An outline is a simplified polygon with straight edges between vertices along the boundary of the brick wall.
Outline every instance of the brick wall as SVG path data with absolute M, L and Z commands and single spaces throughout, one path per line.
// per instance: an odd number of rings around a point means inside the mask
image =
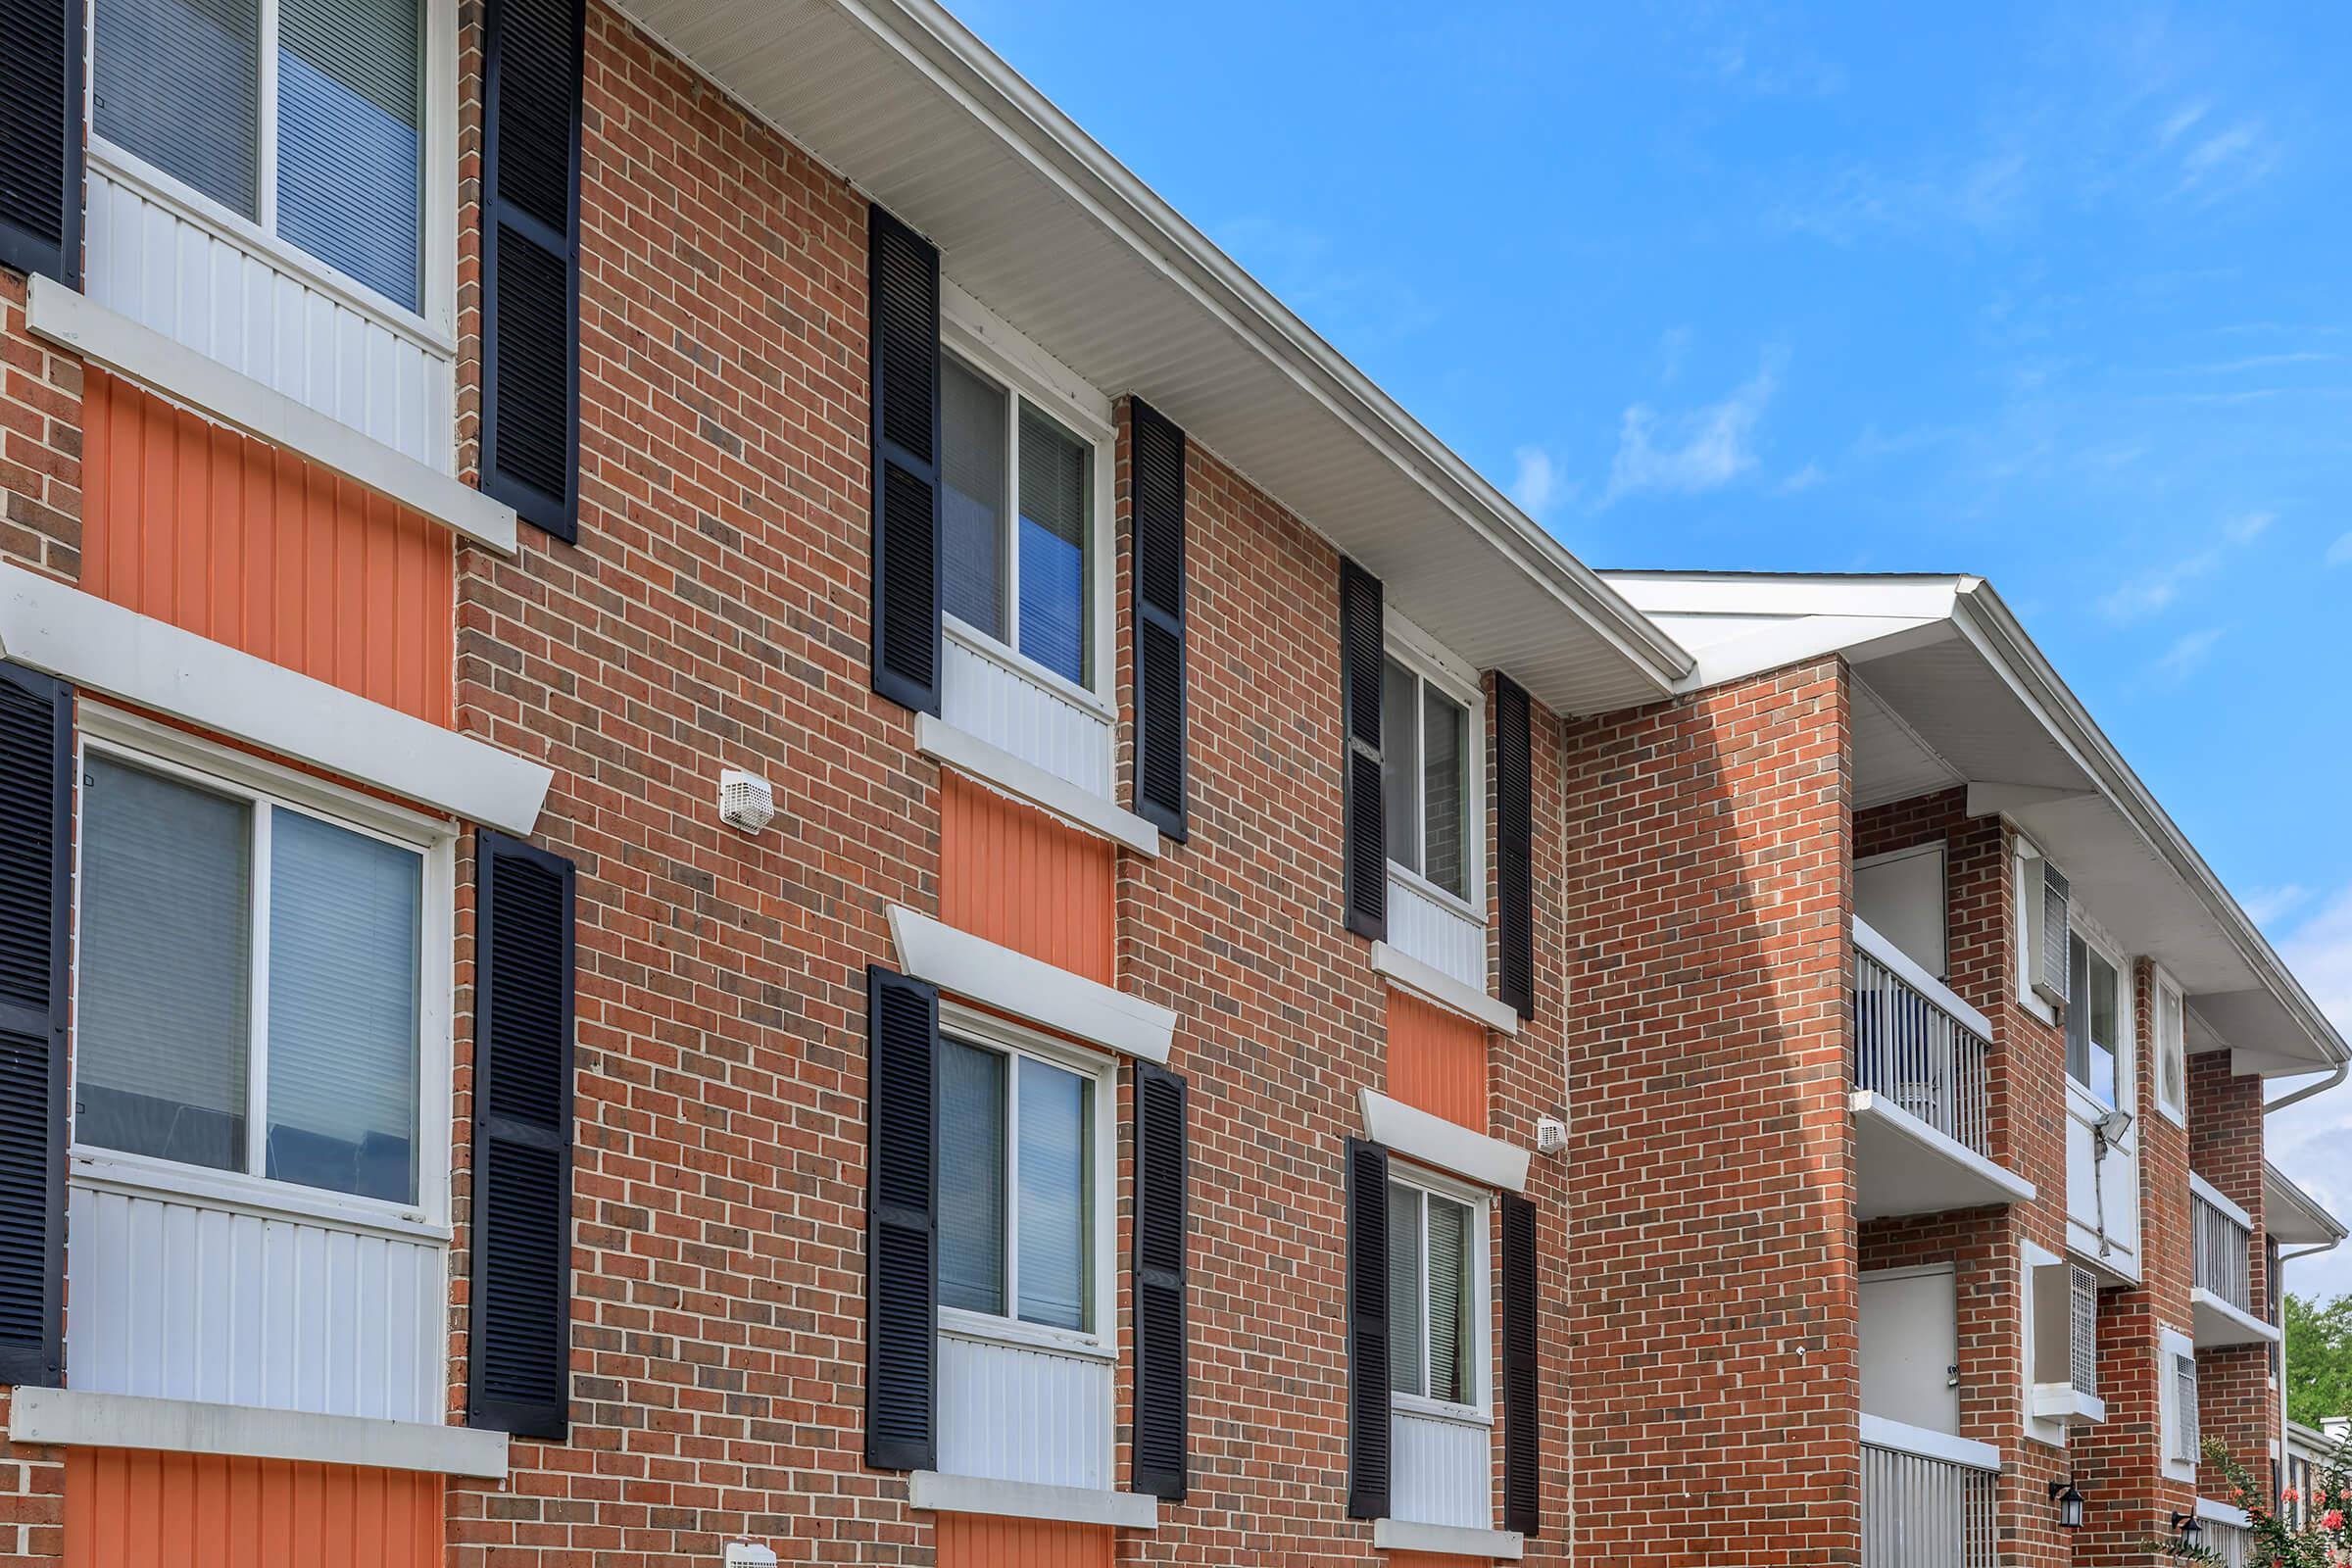
M 72 580 L 78 575 L 81 542 L 82 360 L 30 336 L 25 325 L 26 279 L 0 267 L 0 560 L 39 568 Z
M 2228 1052 L 2209 1052 L 2188 1057 L 2188 1156 L 2191 1170 L 2248 1212 L 2253 1224 L 2249 1254 L 2249 1299 L 2256 1316 L 2267 1316 L 2267 1269 L 2262 1240 L 2265 1233 L 2263 1082 L 2257 1077 L 2232 1075 Z M 2272 1449 L 2280 1428 L 2278 1394 L 2271 1383 L 2269 1347 L 2259 1344 L 2199 1350 L 2200 1412 L 2205 1435 L 2225 1442 L 2268 1495 Z M 2229 1500 L 2230 1494 L 2215 1466 L 2208 1462 L 2200 1468 L 2200 1489 L 2206 1496 Z
M 1569 1383 L 1576 1415 L 1576 1500 L 1588 1561 L 1650 1554 L 1661 1540 L 1705 1540 L 1710 1562 L 1849 1564 L 1859 1561 L 1858 1347 L 1853 1240 L 1853 1152 L 1846 1094 L 1850 1025 L 1845 992 L 1850 770 L 1849 685 L 1843 664 L 1828 659 L 1632 712 L 1568 725 L 1565 962 L 1576 1006 L 1569 1022 L 1570 1167 L 1576 1174 L 1570 1251 Z

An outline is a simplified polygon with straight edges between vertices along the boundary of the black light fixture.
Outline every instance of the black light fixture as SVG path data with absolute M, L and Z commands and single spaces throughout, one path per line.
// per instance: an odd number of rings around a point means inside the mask
M 2174 1512 L 2171 1517 L 2173 1527 L 2182 1547 L 2192 1550 L 2201 1548 L 2203 1532 L 2201 1519 L 2192 1511 L 2188 1513 Z
M 2058 1507 L 2058 1522 L 2061 1528 L 2070 1531 L 2080 1530 L 2083 1523 L 2085 1499 L 2070 1476 L 2062 1480 L 2054 1480 L 2048 1483 L 2048 1494 Z

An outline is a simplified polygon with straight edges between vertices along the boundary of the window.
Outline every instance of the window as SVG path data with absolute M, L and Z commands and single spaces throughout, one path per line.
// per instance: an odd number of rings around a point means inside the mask
M 1050 416 L 1024 395 L 985 374 L 953 353 L 942 354 L 945 605 L 949 616 L 1073 685 L 1091 690 L 1097 682 L 1095 640 L 1096 446 Z
M 1486 1250 L 1483 1206 L 1394 1179 L 1390 1187 L 1390 1356 L 1393 1393 L 1448 1405 L 1483 1405 L 1484 1280 Z
M 426 850 L 187 766 L 91 746 L 81 767 L 74 1106 L 76 1145 L 407 1205 L 420 1201 L 428 859 Z
M 2156 1015 L 2158 1058 L 2158 1099 L 2160 1107 L 2177 1123 L 2184 1124 L 2185 1081 L 2184 1008 L 2181 994 L 2170 981 L 2159 979 L 2156 989 Z
M 1102 1332 L 1097 1310 L 1100 1077 L 1027 1051 L 979 1039 L 975 1030 L 960 1038 L 942 1037 L 940 1070 L 940 1299 L 947 1307 L 1082 1335 Z
M 237 218 L 299 249 L 411 313 L 421 312 L 426 27 L 419 0 L 95 0 L 92 109 L 95 135 L 183 183 Z
M 2194 1467 L 2200 1455 L 2200 1425 L 2197 1363 L 2193 1352 L 2168 1350 L 2173 1396 L 2174 1417 L 2167 1456 L 2171 1462 Z
M 2066 1007 L 2067 1071 L 2102 1104 L 2112 1107 L 2117 1104 L 2122 1013 L 2119 977 L 2116 967 L 2078 931 L 2069 935 L 2069 1001 Z
M 1470 902 L 1477 842 L 1472 762 L 1478 743 L 1470 705 L 1433 681 L 1424 671 L 1392 654 L 1384 663 L 1382 734 L 1387 844 L 1389 860 L 1459 900 Z

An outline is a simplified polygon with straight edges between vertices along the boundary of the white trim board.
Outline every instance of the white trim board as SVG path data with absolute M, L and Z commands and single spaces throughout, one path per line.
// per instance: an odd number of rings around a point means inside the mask
M 908 1501 L 913 1509 L 1056 1521 L 1142 1530 L 1157 1529 L 1159 1500 L 1150 1495 L 1117 1490 L 1066 1487 L 919 1470 L 909 1473 Z
M 530 833 L 553 778 L 551 769 L 487 744 L 16 566 L 0 565 L 0 655 L 86 689 L 123 700 L 481 824 L 521 835 Z
M 951 993 L 1110 1051 L 1163 1064 L 1171 1052 L 1177 1016 L 1173 1011 L 944 923 L 903 906 L 893 905 L 886 910 L 901 969 Z
M 1483 1187 L 1519 1193 L 1524 1191 L 1531 1152 L 1477 1132 L 1366 1088 L 1359 1091 L 1363 1124 L 1367 1139 L 1421 1164 L 1459 1175 Z
M 1160 853 L 1158 828 L 1110 802 L 929 713 L 916 714 L 915 747 L 918 752 L 981 783 L 1044 810 L 1081 830 L 1111 841 L 1144 856 L 1156 858 Z
M 1931 1429 L 1923 1428 L 1863 1412 L 1859 1418 L 1860 1441 L 1866 1445 L 1938 1460 L 1996 1474 L 2001 1470 L 2001 1454 L 1996 1446 Z
M 470 1428 L 26 1386 L 16 1389 L 10 1414 L 9 1439 L 18 1444 L 129 1448 L 313 1461 L 503 1480 L 508 1476 L 509 1438 L 504 1433 Z
M 1520 1560 L 1524 1554 L 1524 1537 L 1518 1533 L 1426 1523 L 1383 1517 L 1374 1521 L 1374 1545 L 1376 1549 L 1416 1551 L 1512 1561 Z
M 1370 961 L 1374 970 L 1390 983 L 1415 994 L 1437 1005 L 1465 1016 L 1496 1032 L 1516 1037 L 1521 1023 L 1514 1008 L 1459 981 L 1384 941 L 1375 941 L 1371 946 Z
M 320 464 L 398 504 L 434 518 L 461 535 L 510 557 L 516 553 L 516 515 L 513 508 L 266 385 L 100 305 L 53 280 L 37 276 L 29 280 L 26 318 L 30 332 L 269 443 Z

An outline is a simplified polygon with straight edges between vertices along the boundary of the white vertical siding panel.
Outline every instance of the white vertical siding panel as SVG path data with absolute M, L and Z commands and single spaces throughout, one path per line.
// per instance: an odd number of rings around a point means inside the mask
M 69 1273 L 68 1380 L 75 1389 L 415 1421 L 440 1420 L 438 1373 L 443 1336 L 444 1259 L 440 1243 L 339 1230 L 320 1222 L 78 1186 L 73 1191 Z
M 1388 888 L 1388 942 L 1402 953 L 1482 993 L 1487 991 L 1486 928 L 1393 875 Z
M 1089 792 L 1108 798 L 1112 785 L 1111 726 L 1102 715 L 1018 670 L 968 646 L 952 635 L 946 639 L 941 713 L 945 721 Z
M 1112 1406 L 1112 1365 L 1103 1359 L 945 1336 L 940 1337 L 939 1464 L 943 1472 L 1041 1484 L 1100 1489 L 1108 1488 Z
M 89 172 L 88 272 L 91 299 L 445 472 L 453 464 L 454 366 L 451 359 L 300 277 L 275 260 L 146 194 L 128 177 L 94 162 Z
M 1480 1529 L 1493 1529 L 1491 1481 L 1492 1465 L 1490 1430 L 1486 1426 L 1398 1411 L 1393 1418 L 1393 1515 L 1399 1520 Z

